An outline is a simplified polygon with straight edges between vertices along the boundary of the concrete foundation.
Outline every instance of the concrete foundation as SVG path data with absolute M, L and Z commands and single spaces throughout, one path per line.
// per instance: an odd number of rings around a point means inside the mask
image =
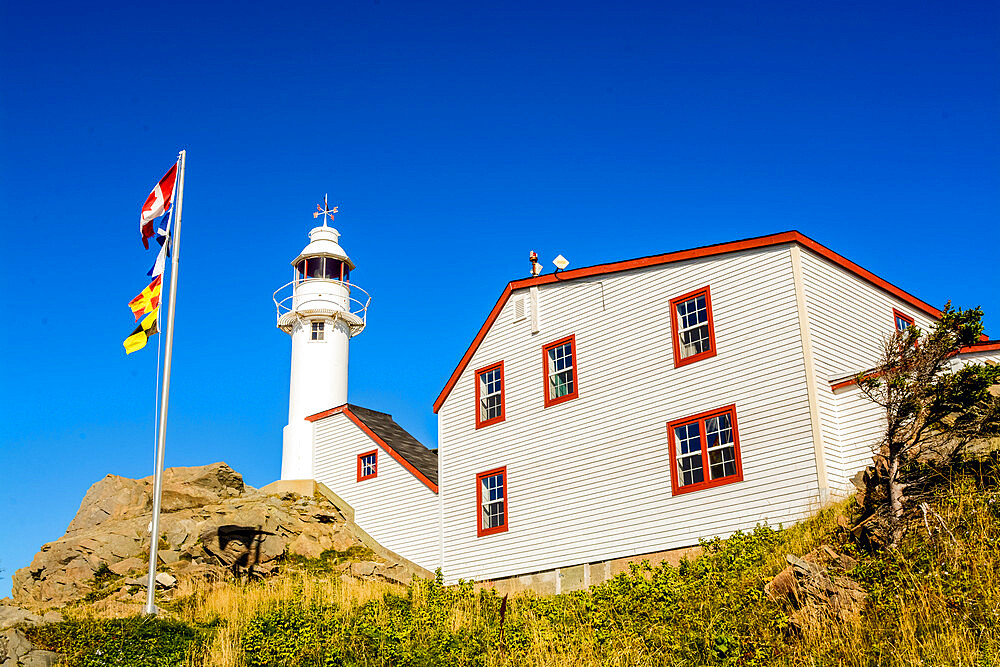
M 655 566 L 663 562 L 676 566 L 683 558 L 693 558 L 701 553 L 701 546 L 693 546 L 589 563 L 481 582 L 479 586 L 494 588 L 500 594 L 513 594 L 531 591 L 540 595 L 552 595 L 586 589 L 630 570 L 630 564 L 646 561 Z

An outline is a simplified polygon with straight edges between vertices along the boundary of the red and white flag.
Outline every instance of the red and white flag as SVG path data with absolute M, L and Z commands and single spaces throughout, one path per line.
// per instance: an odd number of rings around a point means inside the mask
M 177 171 L 176 162 L 160 180 L 148 196 L 141 210 L 140 227 L 144 247 L 149 248 L 148 239 L 154 235 L 154 220 L 168 210 L 172 203 L 174 193 Z

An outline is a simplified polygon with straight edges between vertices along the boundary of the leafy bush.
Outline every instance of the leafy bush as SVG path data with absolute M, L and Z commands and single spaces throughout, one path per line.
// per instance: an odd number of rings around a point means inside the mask
M 28 628 L 24 630 L 30 641 L 38 647 L 66 654 L 65 665 L 72 667 L 102 667 L 106 666 L 125 667 L 165 667 L 184 663 L 203 635 L 203 631 L 182 622 L 143 616 L 135 616 L 121 619 L 80 619 Z

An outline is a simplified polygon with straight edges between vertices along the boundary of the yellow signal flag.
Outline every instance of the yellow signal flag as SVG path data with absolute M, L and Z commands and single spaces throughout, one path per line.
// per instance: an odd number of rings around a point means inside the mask
M 129 354 L 145 347 L 150 336 L 159 333 L 158 326 L 158 306 L 143 319 L 133 332 L 123 343 L 126 353 Z
M 162 275 L 158 275 L 142 292 L 131 300 L 128 304 L 135 316 L 135 321 L 138 322 L 140 318 L 153 312 L 159 307 L 161 290 Z

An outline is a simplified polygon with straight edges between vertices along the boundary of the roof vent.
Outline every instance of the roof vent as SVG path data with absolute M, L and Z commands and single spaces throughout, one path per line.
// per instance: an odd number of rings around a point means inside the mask
M 514 299 L 513 308 L 513 321 L 518 322 L 524 320 L 526 317 L 526 300 L 524 296 L 519 296 Z

